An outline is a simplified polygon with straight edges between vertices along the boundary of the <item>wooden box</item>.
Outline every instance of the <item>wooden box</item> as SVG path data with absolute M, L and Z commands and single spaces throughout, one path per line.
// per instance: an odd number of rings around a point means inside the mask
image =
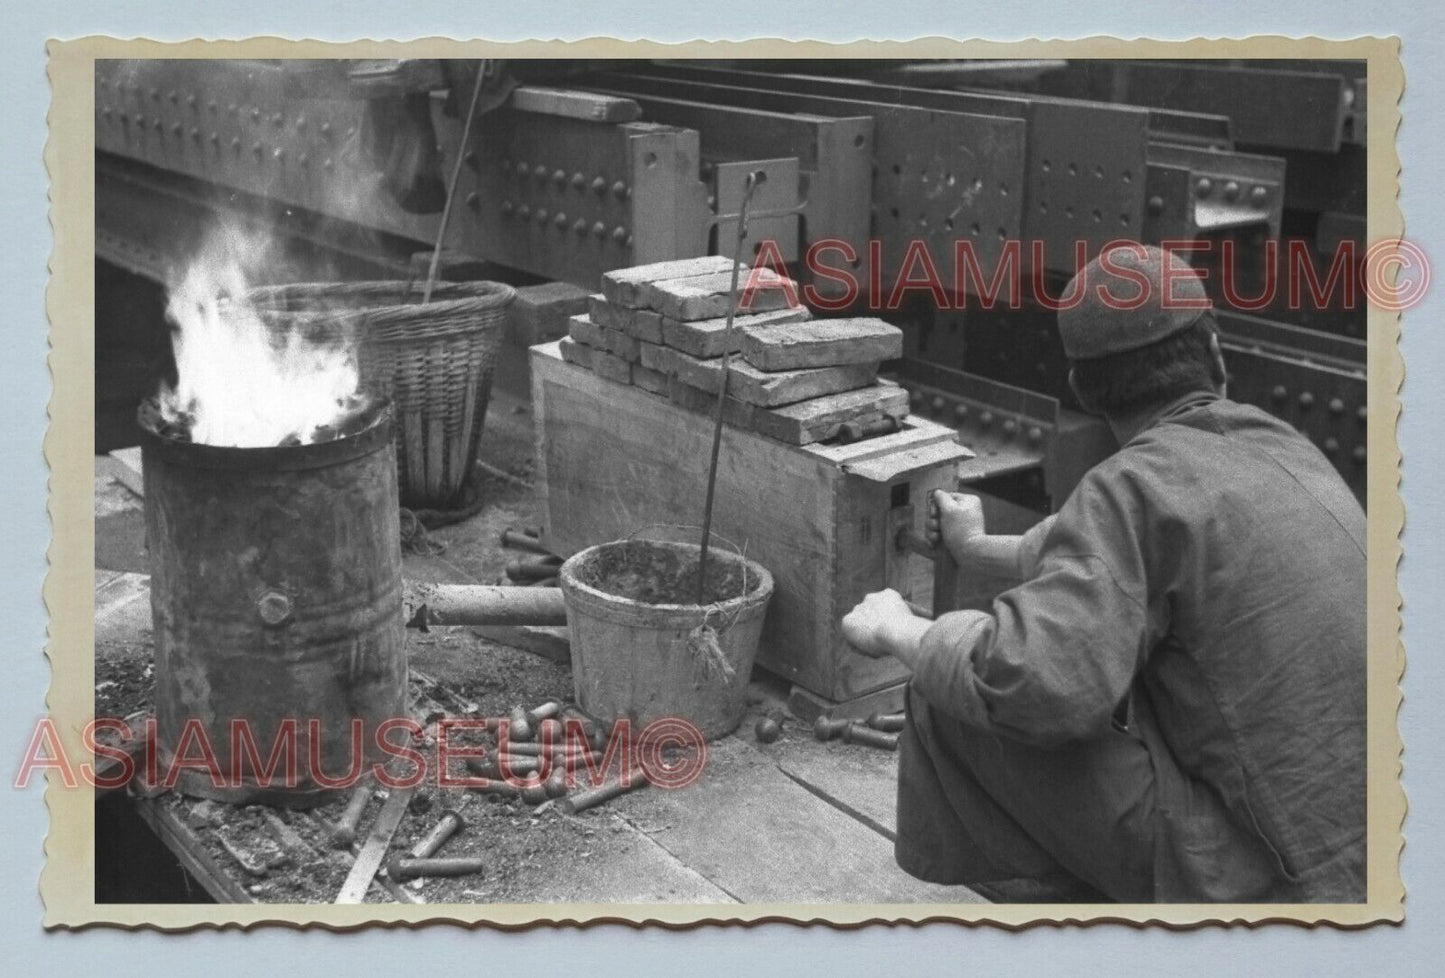
M 921 531 L 929 490 L 956 487 L 956 465 L 971 454 L 956 444 L 952 429 L 910 416 L 900 432 L 847 445 L 790 446 L 751 432 L 724 428 L 714 515 L 714 531 L 770 570 L 776 583 L 757 663 L 815 694 L 836 701 L 849 700 L 900 682 L 906 675 L 894 659 L 871 659 L 854 651 L 840 638 L 839 620 L 867 593 L 891 586 L 924 607 L 931 602 L 931 564 L 898 544 L 901 529 Z M 532 395 L 537 437 L 538 486 L 543 493 L 549 546 L 562 556 L 641 531 L 672 539 L 696 539 L 701 529 L 713 419 L 685 409 L 658 395 L 603 379 L 561 359 L 556 343 L 532 347 Z

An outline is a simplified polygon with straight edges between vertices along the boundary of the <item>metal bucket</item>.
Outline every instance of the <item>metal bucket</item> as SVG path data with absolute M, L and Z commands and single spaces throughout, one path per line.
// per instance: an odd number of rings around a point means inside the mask
M 155 652 L 158 771 L 164 776 L 177 756 L 188 765 L 203 757 L 202 735 L 223 777 L 218 785 L 210 767 L 180 766 L 174 787 L 184 793 L 236 803 L 264 802 L 299 807 L 325 803 L 344 790 L 342 783 L 385 759 L 376 732 L 387 719 L 405 717 L 406 674 L 396 468 L 390 405 L 382 404 L 361 430 L 330 442 L 289 447 L 233 448 L 183 442 L 165 434 L 153 401 L 139 411 Z M 261 766 L 255 765 L 235 726 L 249 733 Z M 276 770 L 265 768 L 277 743 L 282 745 Z M 286 776 L 286 755 L 295 757 L 295 778 Z M 353 722 L 361 724 L 361 744 L 353 745 Z

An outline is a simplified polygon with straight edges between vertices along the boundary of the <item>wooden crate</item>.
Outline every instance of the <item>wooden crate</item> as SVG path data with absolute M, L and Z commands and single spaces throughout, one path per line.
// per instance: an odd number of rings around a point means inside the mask
M 724 428 L 713 528 L 773 573 L 776 587 L 763 634 L 758 663 L 812 692 L 835 701 L 849 700 L 899 682 L 906 676 L 894 659 L 871 659 L 852 651 L 840 637 L 839 619 L 867 593 L 891 586 L 925 607 L 931 600 L 930 562 L 896 545 L 899 531 L 907 526 L 921 532 L 928 490 L 956 486 L 956 465 L 971 454 L 956 444 L 953 430 L 912 416 L 897 433 L 849 445 L 789 446 L 754 433 Z M 532 396 L 537 435 L 537 463 L 551 549 L 565 555 L 657 525 L 699 525 L 701 520 L 713 420 L 644 390 L 607 381 L 561 359 L 556 343 L 532 348 Z M 699 530 L 657 530 L 658 536 L 693 540 Z

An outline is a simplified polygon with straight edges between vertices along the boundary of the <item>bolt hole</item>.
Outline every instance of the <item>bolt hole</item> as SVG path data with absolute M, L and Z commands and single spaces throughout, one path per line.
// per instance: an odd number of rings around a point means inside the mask
M 657 153 L 648 152 L 643 157 L 645 167 L 651 168 L 655 166 L 658 160 Z

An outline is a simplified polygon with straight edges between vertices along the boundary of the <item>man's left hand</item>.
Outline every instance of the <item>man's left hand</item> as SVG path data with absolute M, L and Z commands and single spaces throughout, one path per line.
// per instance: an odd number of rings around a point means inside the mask
M 864 600 L 843 618 L 841 625 L 844 638 L 862 654 L 876 658 L 892 655 L 905 659 L 905 664 L 911 661 L 907 654 L 917 647 L 917 634 L 930 623 L 922 619 L 918 619 L 898 592 L 889 589 L 867 595 Z

